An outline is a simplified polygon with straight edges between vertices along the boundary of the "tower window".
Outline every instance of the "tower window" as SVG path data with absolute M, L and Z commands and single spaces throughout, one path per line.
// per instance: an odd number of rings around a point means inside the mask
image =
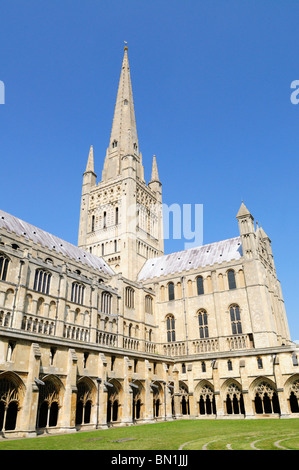
M 197 289 L 197 294 L 200 295 L 204 294 L 204 289 L 203 278 L 202 276 L 198 276 L 196 279 Z
M 103 216 L 103 228 L 106 228 L 107 224 L 107 215 L 106 211 L 104 211 Z
M 232 330 L 232 334 L 242 334 L 242 328 L 240 314 L 240 309 L 238 305 L 232 305 L 230 308 L 230 315 Z
M 115 212 L 115 224 L 118 225 L 119 221 L 119 211 L 118 207 L 116 207 Z
M 95 224 L 95 217 L 96 216 L 92 215 L 92 225 L 91 223 L 92 227 L 91 225 L 91 231 L 94 232 Z
M 200 310 L 198 313 L 199 330 L 199 334 L 200 338 L 206 338 L 209 336 L 208 327 L 208 321 L 207 312 L 204 310 Z
M 175 341 L 175 320 L 173 315 L 168 315 L 166 319 L 167 335 L 167 342 L 171 342 Z
M 115 139 L 112 143 L 112 148 L 116 148 L 118 144 L 118 143 Z
M 6 280 L 7 272 L 9 261 L 7 257 L 5 255 L 1 254 L 0 255 L 0 280 Z
M 168 285 L 168 295 L 169 301 L 173 300 L 175 299 L 174 288 L 174 283 L 172 282 L 171 281 Z
M 261 357 L 258 357 L 257 359 L 257 363 L 258 369 L 263 369 L 263 362 Z
M 232 290 L 230 289 L 235 289 L 236 287 L 235 274 L 234 270 L 228 270 L 227 274 L 228 278 L 229 289 Z
M 296 353 L 293 353 L 292 356 L 292 360 L 293 366 L 298 366 L 298 359 Z
M 233 370 L 232 363 L 232 361 L 230 360 L 228 360 L 227 363 L 228 370 L 231 371 Z

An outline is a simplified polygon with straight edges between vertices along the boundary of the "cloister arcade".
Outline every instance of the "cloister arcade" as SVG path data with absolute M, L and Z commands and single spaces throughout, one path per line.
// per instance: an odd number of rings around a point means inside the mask
M 243 391 L 240 383 L 232 378 L 223 383 L 219 392 L 215 392 L 213 384 L 206 380 L 199 380 L 194 389 L 194 393 L 190 393 L 187 383 L 179 381 L 178 393 L 174 394 L 174 385 L 167 385 L 167 392 L 165 396 L 165 385 L 159 381 L 150 382 L 151 409 L 146 409 L 146 391 L 144 381 L 136 380 L 129 382 L 130 395 L 125 394 L 123 382 L 113 378 L 102 383 L 101 396 L 105 393 L 104 401 L 100 401 L 102 407 L 100 423 L 109 426 L 122 423 L 125 417 L 128 422 L 134 423 L 148 419 L 158 420 L 165 418 L 166 403 L 168 399 L 168 419 L 178 417 L 190 417 L 194 418 L 209 417 L 221 417 L 219 406 L 223 411 L 224 416 L 238 415 L 245 417 L 248 412 L 244 393 L 247 394 L 252 404 L 253 417 L 259 417 L 280 414 L 282 397 L 271 380 L 265 377 L 261 377 L 254 380 L 247 391 Z M 61 426 L 61 410 L 65 405 L 65 386 L 59 377 L 50 374 L 38 379 L 37 386 L 38 397 L 36 411 L 36 431 L 41 432 L 46 429 L 57 428 Z M 2 433 L 19 429 L 26 395 L 26 387 L 23 380 L 15 372 L 5 372 L 0 374 L 0 431 Z M 75 426 L 78 430 L 82 426 L 89 425 L 94 427 L 96 423 L 96 412 L 99 402 L 99 390 L 95 381 L 88 377 L 80 377 L 77 383 L 76 400 L 72 402 L 72 412 L 75 417 Z M 284 391 L 284 396 L 287 403 L 290 416 L 299 414 L 299 374 L 295 374 L 286 381 Z M 194 410 L 193 414 L 190 400 L 193 396 Z M 128 395 L 132 403 L 126 403 Z M 175 396 L 179 398 L 175 403 Z M 105 417 L 101 416 L 105 410 Z M 179 403 L 179 409 L 175 404 Z M 128 411 L 124 412 L 125 406 Z

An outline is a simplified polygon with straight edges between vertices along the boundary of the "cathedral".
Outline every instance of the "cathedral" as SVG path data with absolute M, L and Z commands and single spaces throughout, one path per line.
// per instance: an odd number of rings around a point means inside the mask
M 162 189 L 156 157 L 153 156 L 151 178 L 147 184 L 138 140 L 127 46 L 125 46 L 110 138 L 100 180 L 95 173 L 93 147 L 90 148 L 83 177 L 77 247 L 4 211 L 0 210 L 0 437 L 27 437 L 47 433 L 63 433 L 180 419 L 250 419 L 299 417 L 299 376 L 298 351 L 290 336 L 281 287 L 277 278 L 270 238 L 257 223 L 243 202 L 236 213 L 236 237 L 164 255 Z

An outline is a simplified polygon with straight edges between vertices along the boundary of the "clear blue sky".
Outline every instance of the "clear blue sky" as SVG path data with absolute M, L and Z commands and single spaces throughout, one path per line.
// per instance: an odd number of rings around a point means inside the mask
M 85 168 L 90 144 L 94 146 L 96 173 L 100 176 L 110 133 L 122 58 L 124 41 L 128 42 L 139 142 L 148 182 L 150 175 L 152 156 L 156 153 L 165 203 L 193 204 L 198 203 L 204 205 L 204 244 L 239 235 L 236 215 L 242 199 L 271 239 L 278 276 L 282 285 L 292 339 L 299 340 L 297 251 L 299 219 L 298 214 L 299 106 L 291 103 L 291 81 L 299 79 L 298 43 L 299 39 L 299 1 L 225 0 L 1 0 L 0 35 L 0 80 L 5 83 L 5 103 L 0 108 L 1 209 L 75 244 L 77 239 L 82 174 Z M 183 241 L 169 240 L 166 244 L 166 253 L 183 249 Z

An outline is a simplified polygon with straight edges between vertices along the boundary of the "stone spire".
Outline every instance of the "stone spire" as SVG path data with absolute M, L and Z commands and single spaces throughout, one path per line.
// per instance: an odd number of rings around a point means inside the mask
M 138 149 L 138 142 L 136 125 L 134 107 L 132 88 L 128 55 L 127 51 L 128 47 L 126 46 L 124 50 L 124 54 L 116 102 L 110 140 L 110 147 L 117 148 L 124 155 L 138 153 L 135 149 Z
M 102 180 L 105 180 L 116 177 L 122 172 L 122 157 L 129 155 L 133 156 L 137 164 L 137 175 L 142 178 L 142 167 L 141 156 L 139 149 L 135 116 L 132 88 L 128 55 L 128 47 L 125 46 L 116 102 L 115 107 L 109 146 L 107 150 L 102 176 Z

